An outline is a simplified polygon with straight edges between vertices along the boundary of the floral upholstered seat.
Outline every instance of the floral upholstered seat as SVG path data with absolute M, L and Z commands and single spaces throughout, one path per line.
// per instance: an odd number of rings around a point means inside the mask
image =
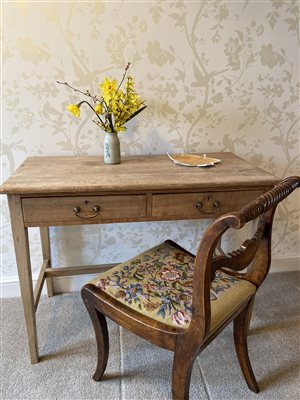
M 102 274 L 91 282 L 112 297 L 129 307 L 153 319 L 174 327 L 188 328 L 191 318 L 191 311 L 193 284 L 193 272 L 195 257 L 182 249 L 177 247 L 170 240 L 158 245 L 126 262 L 120 264 Z M 218 270 L 214 279 L 211 284 L 210 294 L 211 304 L 211 324 L 210 331 L 213 331 L 237 309 L 244 301 L 255 293 L 256 287 L 252 283 L 226 274 Z

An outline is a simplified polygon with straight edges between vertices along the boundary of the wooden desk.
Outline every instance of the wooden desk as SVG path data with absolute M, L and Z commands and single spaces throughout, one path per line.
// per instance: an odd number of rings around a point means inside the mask
M 37 308 L 43 285 L 46 280 L 49 297 L 53 295 L 53 290 L 51 277 L 56 276 L 92 273 L 103 270 L 103 266 L 74 267 L 64 268 L 51 268 L 51 257 L 48 227 L 53 226 L 111 223 L 138 221 L 151 221 L 214 218 L 224 213 L 237 210 L 273 186 L 278 181 L 275 177 L 252 165 L 231 153 L 215 153 L 210 156 L 222 159 L 221 163 L 209 168 L 184 167 L 173 164 L 166 155 L 124 157 L 120 165 L 105 165 L 100 157 L 29 157 L 2 186 L 0 193 L 7 194 L 8 198 L 14 242 L 31 362 L 35 363 L 39 361 L 35 312 Z M 36 286 L 33 290 L 28 238 L 28 227 L 40 227 L 43 258 L 43 262 Z

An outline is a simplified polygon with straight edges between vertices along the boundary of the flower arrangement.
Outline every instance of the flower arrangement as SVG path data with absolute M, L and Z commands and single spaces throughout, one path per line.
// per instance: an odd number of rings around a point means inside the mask
M 118 133 L 126 130 L 125 124 L 133 118 L 147 107 L 136 92 L 134 86 L 134 81 L 132 77 L 128 75 L 125 90 L 121 90 L 121 87 L 125 79 L 130 63 L 128 63 L 126 67 L 119 85 L 117 87 L 117 80 L 110 80 L 107 76 L 99 86 L 101 90 L 101 96 L 99 99 L 96 95 L 92 95 L 89 90 L 83 91 L 73 87 L 66 82 L 61 82 L 57 81 L 57 83 L 62 84 L 86 96 L 92 100 L 90 101 L 83 100 L 76 104 L 71 104 L 66 107 L 74 116 L 80 118 L 80 108 L 83 104 L 87 104 L 96 116 L 93 122 L 106 132 L 114 132 Z

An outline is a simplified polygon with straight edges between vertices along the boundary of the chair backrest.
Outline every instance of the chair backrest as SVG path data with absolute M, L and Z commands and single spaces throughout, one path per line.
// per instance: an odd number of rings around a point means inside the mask
M 271 190 L 262 195 L 239 211 L 223 215 L 209 226 L 204 235 L 197 252 L 195 262 L 193 294 L 193 312 L 192 321 L 189 329 L 194 337 L 193 329 L 197 331 L 196 335 L 199 341 L 203 341 L 209 330 L 210 326 L 210 282 L 214 277 L 215 271 L 221 268 L 226 269 L 226 273 L 243 278 L 253 283 L 258 287 L 263 282 L 269 271 L 271 260 L 271 241 L 272 225 L 275 212 L 277 205 L 298 187 L 300 186 L 300 177 L 294 176 L 283 180 Z M 223 234 L 230 228 L 236 229 L 240 229 L 248 222 L 256 220 L 258 218 L 256 230 L 252 238 L 245 241 L 239 249 L 223 256 L 214 256 L 216 247 Z M 248 267 L 247 271 L 243 273 L 239 272 L 244 270 Z

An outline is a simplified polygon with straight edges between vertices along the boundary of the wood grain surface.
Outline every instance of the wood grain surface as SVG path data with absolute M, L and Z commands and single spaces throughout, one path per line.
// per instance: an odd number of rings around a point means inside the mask
M 201 189 L 209 190 L 228 189 L 258 188 L 265 187 L 269 188 L 278 182 L 277 178 L 231 153 L 222 152 L 207 154 L 207 156 L 221 159 L 220 163 L 212 167 L 206 168 L 194 168 L 176 165 L 165 155 L 123 157 L 121 165 L 105 165 L 101 157 L 28 157 L 9 179 L 0 187 L 0 194 L 41 194 L 66 193 L 66 194 L 108 192 L 146 191 Z

